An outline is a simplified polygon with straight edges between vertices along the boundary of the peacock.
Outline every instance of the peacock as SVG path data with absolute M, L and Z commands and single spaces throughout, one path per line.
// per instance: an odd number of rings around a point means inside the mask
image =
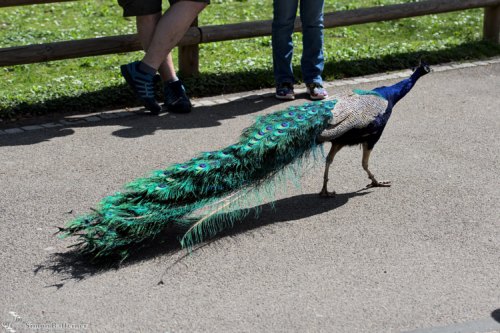
M 327 187 L 329 169 L 335 155 L 342 147 L 361 144 L 363 148 L 363 167 L 372 181 L 370 187 L 389 186 L 387 182 L 378 182 L 368 168 L 368 162 L 371 151 L 381 136 L 395 104 L 410 91 L 418 79 L 430 71 L 426 64 L 420 64 L 410 77 L 398 83 L 369 90 L 354 90 L 350 95 L 333 99 L 306 103 L 298 106 L 291 106 L 284 110 L 258 117 L 253 125 L 243 131 L 237 143 L 216 151 L 203 152 L 186 162 L 173 164 L 163 169 L 154 171 L 150 175 L 135 180 L 126 185 L 124 190 L 104 198 L 92 212 L 76 218 L 60 229 L 61 237 L 78 236 L 80 241 L 77 245 L 80 252 L 95 258 L 104 258 L 117 255 L 123 259 L 136 249 L 172 230 L 181 235 L 179 239 L 182 247 L 189 247 L 214 235 L 232 224 L 244 214 L 245 209 L 237 209 L 250 194 L 262 191 L 293 165 L 310 155 L 321 151 L 322 143 L 331 142 L 331 148 L 326 158 L 323 187 L 319 195 L 333 197 L 335 192 L 328 192 Z
M 421 62 L 410 77 L 391 86 L 382 86 L 369 91 L 355 90 L 348 97 L 337 99 L 336 107 L 333 111 L 333 119 L 327 127 L 318 137 L 318 142 L 331 142 L 331 147 L 326 159 L 323 185 L 320 196 L 335 196 L 335 191 L 329 192 L 327 188 L 329 169 L 335 156 L 343 147 L 361 144 L 362 148 L 362 166 L 371 181 L 366 187 L 390 187 L 390 181 L 378 181 L 368 167 L 370 154 L 380 138 L 391 115 L 394 105 L 410 91 L 420 77 L 430 72 L 430 66 Z

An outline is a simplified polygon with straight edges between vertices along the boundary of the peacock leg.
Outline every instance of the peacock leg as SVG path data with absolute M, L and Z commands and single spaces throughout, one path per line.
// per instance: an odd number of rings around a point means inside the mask
M 363 152 L 362 163 L 363 169 L 367 172 L 368 176 L 372 181 L 371 183 L 366 186 L 367 188 L 376 187 L 390 187 L 390 181 L 386 181 L 380 182 L 376 180 L 374 175 L 372 174 L 368 168 L 368 165 L 369 159 L 372 149 L 368 149 L 368 147 L 367 143 L 363 143 Z
M 326 161 L 324 176 L 323 188 L 319 194 L 321 196 L 328 197 L 332 197 L 336 195 L 335 191 L 329 192 L 328 192 L 327 188 L 329 169 L 337 152 L 342 148 L 342 146 L 334 143 L 332 141 L 332 145 L 330 150 L 327 156 Z

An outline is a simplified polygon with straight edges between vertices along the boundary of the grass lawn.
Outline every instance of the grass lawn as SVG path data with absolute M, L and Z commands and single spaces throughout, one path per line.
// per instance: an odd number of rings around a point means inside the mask
M 481 41 L 483 9 L 476 9 L 459 12 L 325 30 L 325 47 L 326 64 L 323 78 L 327 81 L 353 76 L 411 67 L 422 54 L 429 64 L 468 59 L 479 59 L 500 54 L 500 47 Z M 30 115 L 77 110 L 84 112 L 116 107 L 137 105 L 137 101 L 125 85 L 119 71 L 119 65 L 142 58 L 142 51 L 124 54 L 110 55 L 0 68 L 0 119 L 13 120 Z M 121 9 L 114 0 L 94 0 L 4 8 L 0 9 L 0 47 L 5 47 L 124 34 L 135 33 L 135 18 L 122 18 Z M 200 46 L 200 77 L 185 79 L 188 92 L 193 98 L 275 86 L 272 75 L 271 37 L 262 37 L 250 39 L 204 44 Z M 212 0 L 212 4 L 199 16 L 199 26 L 272 19 L 272 0 Z M 404 0 L 326 0 L 325 12 L 415 1 Z M 301 34 L 293 34 L 297 52 L 294 61 L 296 77 L 300 83 Z

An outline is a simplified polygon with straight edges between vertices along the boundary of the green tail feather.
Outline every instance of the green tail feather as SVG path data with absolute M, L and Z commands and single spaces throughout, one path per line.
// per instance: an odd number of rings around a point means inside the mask
M 244 130 L 238 143 L 217 151 L 205 152 L 186 162 L 172 165 L 162 170 L 154 171 L 149 177 L 138 179 L 126 185 L 126 191 L 104 198 L 95 211 L 72 221 L 62 230 L 64 236 L 79 236 L 82 241 L 81 251 L 98 257 L 116 254 L 126 256 L 131 246 L 153 238 L 169 228 L 187 231 L 182 240 L 183 246 L 188 246 L 205 238 L 223 229 L 227 224 L 240 217 L 237 212 L 232 218 L 230 214 L 221 214 L 220 206 L 227 208 L 237 194 L 259 187 L 293 162 L 303 157 L 317 146 L 316 139 L 317 135 L 326 128 L 332 115 L 331 111 L 335 105 L 335 101 L 322 101 L 302 105 L 259 117 L 252 126 Z M 204 216 L 194 220 L 191 214 L 211 205 L 215 206 Z M 226 216 L 227 221 L 220 220 L 220 216 Z

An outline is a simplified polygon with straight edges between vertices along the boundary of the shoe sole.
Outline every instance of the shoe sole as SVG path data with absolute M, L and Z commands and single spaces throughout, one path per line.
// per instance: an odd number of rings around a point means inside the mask
M 317 97 L 310 95 L 309 96 L 311 100 L 322 100 L 327 98 L 329 96 L 315 96 Z
M 285 96 L 275 95 L 276 98 L 280 100 L 294 100 L 295 98 L 295 96 L 293 95 L 290 96 L 290 95 Z
M 325 95 L 319 95 L 313 96 L 309 90 L 306 91 L 309 96 L 310 99 L 313 100 L 322 100 L 327 98 L 328 96 L 329 95 L 323 96 Z
M 167 106 L 164 104 L 162 108 L 162 110 L 166 112 L 183 114 L 190 113 L 192 109 L 192 106 L 186 107 L 177 107 Z
M 183 103 L 182 102 L 182 98 L 179 98 L 172 104 L 163 103 L 162 110 L 167 111 L 173 113 L 187 113 L 191 112 L 192 106 L 190 103 Z M 177 104 L 179 102 L 181 102 L 181 103 Z
M 134 87 L 134 81 L 130 74 L 129 73 L 126 65 L 121 65 L 120 68 L 121 73 L 124 78 L 128 84 L 132 89 L 137 98 L 138 98 L 143 102 L 143 106 L 148 110 L 149 110 L 152 115 L 159 115 L 159 113 L 161 109 L 161 108 L 158 104 L 158 110 L 154 109 L 150 107 L 146 106 L 143 100 L 138 94 L 133 87 Z

